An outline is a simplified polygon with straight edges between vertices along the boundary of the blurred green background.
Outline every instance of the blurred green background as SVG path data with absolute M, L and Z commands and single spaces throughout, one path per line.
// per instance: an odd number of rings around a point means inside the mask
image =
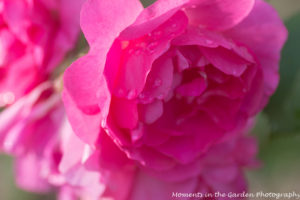
M 264 191 L 265 192 L 290 192 L 294 191 L 300 193 L 300 0 L 268 0 L 277 10 L 284 21 L 289 31 L 289 38 L 282 53 L 281 68 L 280 67 L 281 79 L 279 88 L 267 107 L 258 117 L 256 126 L 252 133 L 259 139 L 260 147 L 259 159 L 264 163 L 261 168 L 247 173 L 250 187 L 250 192 Z M 13 159 L 6 156 L 0 155 L 0 200 L 55 200 L 54 195 L 42 195 L 32 194 L 21 190 L 16 187 L 14 182 L 13 167 Z M 152 3 L 152 0 L 144 0 L 143 3 L 146 6 Z

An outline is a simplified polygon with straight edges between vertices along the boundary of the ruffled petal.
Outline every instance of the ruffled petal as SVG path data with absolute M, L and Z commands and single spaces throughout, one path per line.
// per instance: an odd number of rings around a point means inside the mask
M 261 0 L 256 0 L 255 5 L 249 16 L 244 19 L 241 23 L 229 30 L 224 33 L 235 41 L 246 46 L 248 48 L 249 48 L 263 69 L 263 73 L 265 78 L 265 90 L 268 95 L 272 94 L 277 86 L 279 80 L 278 71 L 280 55 L 281 50 L 283 45 L 287 38 L 287 31 L 283 23 L 280 19 L 276 11 L 268 4 Z M 261 23 L 256 23 L 259 21 Z
M 211 30 L 222 30 L 230 28 L 234 26 L 244 19 L 250 12 L 252 10 L 255 0 L 191 0 L 185 12 L 186 12 L 189 18 L 191 24 L 199 25 Z
M 135 21 L 137 17 L 143 9 L 142 4 L 137 0 L 113 0 L 107 1 L 91 0 L 87 0 L 82 7 L 81 16 L 81 21 L 80 21 L 82 29 L 90 45 L 94 46 L 97 39 L 101 44 L 100 45 L 104 47 L 110 47 L 114 39 L 118 36 L 120 32 Z

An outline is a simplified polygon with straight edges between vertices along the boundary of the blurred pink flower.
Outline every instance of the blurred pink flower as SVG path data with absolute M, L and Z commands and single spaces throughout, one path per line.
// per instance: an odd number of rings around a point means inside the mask
M 90 46 L 89 53 L 72 64 L 64 73 L 64 101 L 69 120 L 75 133 L 87 144 L 95 145 L 103 128 L 113 142 L 131 159 L 150 169 L 160 170 L 169 170 L 178 165 L 191 164 L 212 146 L 224 141 L 230 140 L 236 135 L 241 133 L 254 117 L 265 105 L 278 84 L 278 65 L 281 49 L 287 37 L 287 31 L 273 8 L 261 0 L 159 0 L 145 10 L 137 0 L 113 0 L 109 1 L 87 0 L 81 12 L 81 27 Z
M 30 93 L 21 98 L 19 101 L 2 112 L 0 116 L 1 123 L 0 128 L 0 148 L 3 152 L 14 155 L 16 158 L 16 175 L 18 186 L 31 191 L 44 192 L 49 190 L 51 179 L 55 180 L 54 174 L 58 174 L 57 168 L 61 156 L 59 144 L 62 137 L 60 131 L 62 131 L 65 124 L 66 119 L 63 105 L 60 98 L 60 95 L 55 93 L 49 82 L 46 82 L 35 89 Z
M 79 189 L 75 189 L 67 184 L 65 178 L 59 171 L 59 167 L 62 157 L 62 152 L 65 141 L 73 132 L 67 120 L 60 94 L 54 89 L 50 82 L 45 82 L 33 90 L 28 94 L 19 99 L 16 103 L 3 111 L 0 116 L 1 123 L 0 126 L 0 150 L 15 157 L 15 163 L 16 181 L 19 187 L 29 191 L 43 193 L 56 190 L 60 192 L 58 200 L 67 200 L 76 199 L 77 193 L 81 193 Z
M 68 51 L 73 48 L 80 31 L 79 26 L 79 12 L 83 0 L 55 0 L 51 1 L 45 0 L 20 0 L 16 1 L 8 0 L 1 0 L 0 3 L 0 107 L 11 104 L 28 92 L 41 82 L 45 80 L 53 70 L 62 60 Z

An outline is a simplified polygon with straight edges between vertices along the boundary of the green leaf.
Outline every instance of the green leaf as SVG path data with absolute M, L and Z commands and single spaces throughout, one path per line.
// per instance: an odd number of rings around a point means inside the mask
M 271 127 L 270 122 L 266 114 L 265 113 L 261 113 L 257 116 L 256 121 L 256 123 L 254 128 L 251 132 L 253 136 L 254 135 L 258 140 L 261 147 L 262 146 L 267 143 L 268 143 L 270 136 Z
M 144 7 L 147 7 L 155 2 L 155 0 L 141 0 L 142 3 Z
M 275 94 L 271 99 L 269 104 L 265 110 L 265 112 L 270 120 L 272 128 L 272 133 L 275 134 L 283 133 L 286 134 L 290 133 L 299 132 L 300 128 L 300 60 L 299 55 L 300 39 L 300 13 L 286 22 L 286 25 L 289 31 L 289 37 L 287 42 L 284 48 L 282 53 L 282 57 L 280 65 L 280 74 L 281 78 L 279 86 Z

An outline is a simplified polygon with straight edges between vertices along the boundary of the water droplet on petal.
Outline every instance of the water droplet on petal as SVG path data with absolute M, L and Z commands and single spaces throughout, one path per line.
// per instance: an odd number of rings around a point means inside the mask
M 197 73 L 201 74 L 199 75 L 205 79 L 207 79 L 207 76 L 205 72 L 201 71 Z
M 121 49 L 126 49 L 129 45 L 129 41 L 122 41 L 121 44 Z
M 171 24 L 173 25 L 170 27 L 175 28 L 177 27 L 177 24 Z
M 128 99 L 132 99 L 135 98 L 136 94 L 136 91 L 135 90 L 131 90 L 131 92 L 130 90 L 127 96 Z
M 246 93 L 247 91 L 246 87 L 245 89 L 244 87 L 242 90 L 243 93 Z
M 146 44 L 145 42 L 140 42 L 142 43 L 138 43 L 137 42 L 136 47 L 142 48 L 145 48 Z
M 140 160 L 141 165 L 146 166 L 146 162 L 142 160 L 141 162 Z
M 133 52 L 133 49 L 131 49 L 127 52 L 130 54 L 134 53 Z
M 145 97 L 145 96 L 142 92 L 140 95 L 139 93 L 139 98 L 142 99 L 146 98 Z
M 101 122 L 101 127 L 104 128 L 105 128 L 106 124 L 106 120 L 104 118 Z
M 138 49 L 134 51 L 135 56 L 136 55 L 140 55 L 141 53 L 141 51 L 142 50 Z
M 155 36 L 161 36 L 162 32 L 160 31 L 156 31 L 152 34 Z
M 162 80 L 160 79 L 156 79 L 154 82 L 154 87 L 158 87 L 161 86 L 162 82 Z
M 191 8 L 195 9 L 197 6 L 195 5 L 191 5 Z
M 232 74 L 235 76 L 237 76 L 238 72 L 234 69 L 233 68 Z
M 158 42 L 151 42 L 147 47 L 148 51 L 153 52 L 154 52 L 154 51 L 158 44 Z
M 213 44 L 213 41 L 208 39 L 207 39 L 205 40 L 206 44 L 210 44 L 208 45 Z

